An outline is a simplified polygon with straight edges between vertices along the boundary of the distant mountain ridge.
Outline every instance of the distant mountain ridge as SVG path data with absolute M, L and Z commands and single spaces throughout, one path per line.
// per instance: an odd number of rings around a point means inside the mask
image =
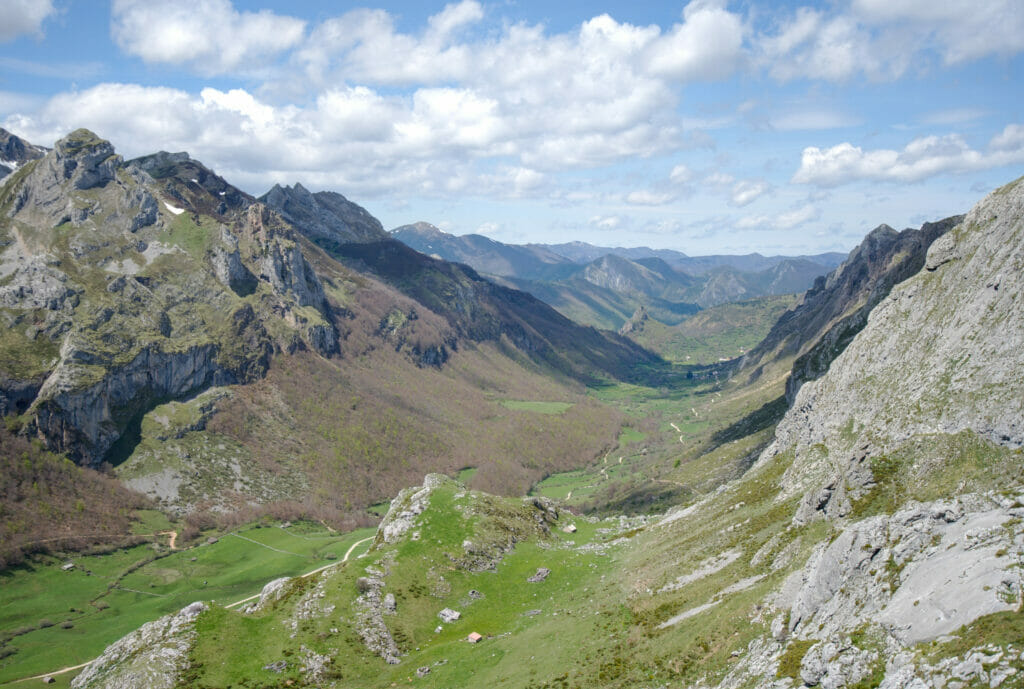
M 644 306 L 652 317 L 671 325 L 700 308 L 762 296 L 800 292 L 811 286 L 815 277 L 825 274 L 846 257 L 842 254 L 831 253 L 802 257 L 765 257 L 760 255 L 691 257 L 673 250 L 598 247 L 584 243 L 508 245 L 479 235 L 455 236 L 423 221 L 391 230 L 391 236 L 422 253 L 465 264 L 503 283 L 533 294 L 579 322 L 610 329 L 619 329 L 639 307 Z
M 716 267 L 726 266 L 745 271 L 762 271 L 788 259 L 802 259 L 830 267 L 835 267 L 845 259 L 847 254 L 840 252 L 828 252 L 812 255 L 784 256 L 780 255 L 767 256 L 757 253 L 732 255 L 728 254 L 692 256 L 683 252 L 667 249 L 653 249 L 646 247 L 612 247 L 592 245 L 584 242 L 575 241 L 561 244 L 529 244 L 524 246 L 543 248 L 576 263 L 586 264 L 605 255 L 613 254 L 634 260 L 652 258 L 659 258 L 675 268 L 693 275 L 700 275 Z

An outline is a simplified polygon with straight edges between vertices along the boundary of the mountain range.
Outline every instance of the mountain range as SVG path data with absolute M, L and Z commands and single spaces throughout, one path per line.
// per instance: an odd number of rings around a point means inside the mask
M 810 256 L 717 255 L 694 257 L 672 250 L 599 247 L 579 242 L 553 245 L 508 245 L 474 234 L 453 236 L 423 221 L 393 229 L 390 235 L 423 253 L 450 261 L 464 263 L 502 283 L 533 294 L 576 321 L 606 328 L 619 329 L 641 305 L 653 317 L 667 324 L 677 324 L 701 308 L 758 297 L 802 292 L 845 259 L 846 255 L 834 252 Z

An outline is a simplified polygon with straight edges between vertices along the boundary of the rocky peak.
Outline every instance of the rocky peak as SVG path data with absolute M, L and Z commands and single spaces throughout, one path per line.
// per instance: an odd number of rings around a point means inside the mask
M 133 160 L 131 163 L 156 176 L 160 176 L 157 171 L 182 163 L 192 160 L 187 152 L 181 152 L 171 153 L 164 151 L 160 151 L 154 154 Z
M 50 167 L 59 173 L 62 179 L 71 181 L 73 188 L 83 190 L 102 185 L 114 179 L 115 172 L 122 163 L 122 157 L 116 154 L 110 142 L 100 138 L 88 129 L 78 129 L 56 142 Z
M 439 239 L 452 237 L 454 236 L 441 230 L 429 222 L 420 221 L 419 221 L 390 230 L 392 234 L 414 232 L 425 239 Z
M 325 191 L 311 193 L 299 183 L 294 186 L 284 186 L 276 185 L 258 200 L 278 212 L 301 232 L 314 241 L 330 245 L 335 244 L 362 243 L 381 241 L 388 237 L 379 221 L 363 208 L 337 193 Z

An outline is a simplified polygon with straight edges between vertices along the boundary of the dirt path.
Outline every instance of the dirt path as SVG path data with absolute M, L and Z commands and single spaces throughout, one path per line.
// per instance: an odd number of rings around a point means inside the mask
M 89 661 L 78 665 L 72 666 L 34 676 L 13 680 L 11 684 L 28 681 L 42 679 L 62 674 L 83 668 L 93 661 Z
M 347 562 L 351 554 L 357 546 L 367 541 L 372 540 L 375 536 L 369 536 L 354 543 L 349 548 L 342 559 L 338 562 L 330 563 L 299 576 L 299 578 L 306 578 L 314 575 L 324 570 Z M 232 608 L 255 599 L 259 598 L 260 594 L 256 594 L 224 606 L 226 608 Z
M 676 432 L 680 434 L 679 437 L 679 442 L 684 445 L 684 437 L 679 428 L 675 423 L 670 422 L 670 425 Z
M 179 532 L 172 530 L 157 532 L 157 535 L 169 535 L 169 540 L 168 545 L 171 550 L 177 550 L 176 541 Z

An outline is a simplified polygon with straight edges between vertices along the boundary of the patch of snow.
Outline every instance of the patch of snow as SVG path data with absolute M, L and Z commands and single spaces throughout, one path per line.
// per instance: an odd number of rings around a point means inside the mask
M 198 185 L 199 183 L 197 179 L 192 177 L 191 182 Z
M 226 195 L 226 191 L 220 191 L 219 194 L 220 196 L 224 196 Z
M 166 201 L 163 202 L 168 211 L 176 215 L 179 215 L 184 212 L 184 209 L 175 206 L 171 204 Z

